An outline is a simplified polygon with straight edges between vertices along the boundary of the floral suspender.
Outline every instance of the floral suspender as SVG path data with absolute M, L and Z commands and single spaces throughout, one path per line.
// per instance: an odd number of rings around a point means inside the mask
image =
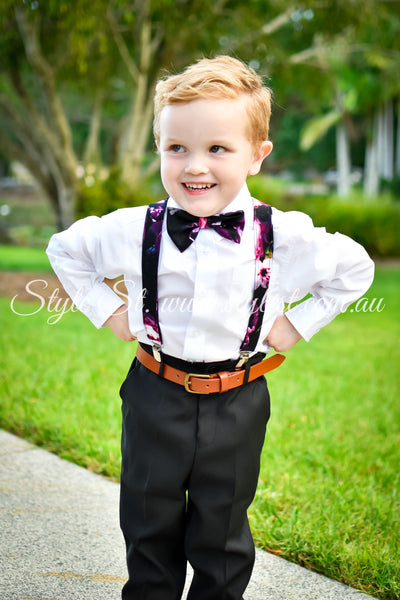
M 159 325 L 158 312 L 158 265 L 163 221 L 167 202 L 168 199 L 149 205 L 146 215 L 143 234 L 142 253 L 142 288 L 143 300 L 142 309 L 144 326 L 149 340 L 153 348 L 153 352 L 158 361 L 161 359 L 160 353 L 162 342 L 162 338 Z
M 255 286 L 248 325 L 245 337 L 241 345 L 239 354 L 241 359 L 236 368 L 239 368 L 256 348 L 259 338 L 264 315 L 265 302 L 270 280 L 270 275 L 273 251 L 273 240 L 272 211 L 271 207 L 258 202 L 254 207 L 255 249 L 256 273 Z
M 143 322 L 149 341 L 153 348 L 153 352 L 157 360 L 161 360 L 162 337 L 158 317 L 158 279 L 157 275 L 163 222 L 167 200 L 152 204 L 148 207 L 144 227 L 142 252 Z M 270 206 L 255 201 L 254 210 L 255 242 L 256 278 L 250 316 L 245 336 L 240 348 L 240 359 L 237 367 L 241 366 L 257 346 L 264 314 L 264 308 L 266 296 L 269 285 L 273 246 L 273 230 L 271 217 L 272 211 Z

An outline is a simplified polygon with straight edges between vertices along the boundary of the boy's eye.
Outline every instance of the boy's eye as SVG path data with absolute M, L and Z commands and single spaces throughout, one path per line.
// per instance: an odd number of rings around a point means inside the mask
M 213 153 L 220 153 L 224 151 L 225 150 L 222 146 L 218 145 L 214 145 L 210 148 L 210 152 Z
M 178 153 L 179 152 L 183 152 L 184 149 L 183 146 L 176 144 L 175 144 L 170 147 L 170 151 Z

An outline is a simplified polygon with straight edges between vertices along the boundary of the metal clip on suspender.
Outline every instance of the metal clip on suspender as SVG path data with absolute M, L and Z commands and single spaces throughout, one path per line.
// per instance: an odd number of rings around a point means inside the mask
M 161 345 L 156 343 L 154 343 L 152 347 L 152 350 L 154 358 L 160 363 L 162 362 L 161 351 Z
M 159 364 L 159 367 L 158 374 L 161 377 L 165 376 L 164 375 L 164 362 L 160 344 L 156 343 L 155 342 L 152 346 L 152 352 L 155 359 Z
M 235 370 L 239 370 L 243 365 L 245 363 L 248 361 L 250 354 L 250 352 L 248 351 L 240 351 L 239 356 L 240 357 L 238 362 L 235 367 Z

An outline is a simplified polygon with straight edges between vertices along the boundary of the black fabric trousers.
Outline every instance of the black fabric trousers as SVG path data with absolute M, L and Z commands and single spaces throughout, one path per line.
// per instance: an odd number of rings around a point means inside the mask
M 255 550 L 247 518 L 247 510 L 255 494 L 259 472 L 260 457 L 270 410 L 267 385 L 264 377 L 222 394 L 201 395 L 188 393 L 184 388 L 152 373 L 135 359 L 120 392 L 122 400 L 122 454 L 120 520 L 126 543 L 129 579 L 122 591 L 122 600 L 180 600 L 183 591 L 187 560 L 193 566 L 194 574 L 187 600 L 240 600 L 250 578 L 254 563 Z

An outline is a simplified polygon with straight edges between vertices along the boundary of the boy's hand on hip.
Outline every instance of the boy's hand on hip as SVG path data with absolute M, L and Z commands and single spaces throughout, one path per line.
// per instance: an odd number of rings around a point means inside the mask
M 265 339 L 265 342 L 277 352 L 285 352 L 294 346 L 302 337 L 285 315 L 277 317 L 269 333 Z
M 130 331 L 129 327 L 128 314 L 128 308 L 124 303 L 110 316 L 104 324 L 104 326 L 108 326 L 117 337 L 122 340 L 129 342 L 133 341 L 137 339 Z

